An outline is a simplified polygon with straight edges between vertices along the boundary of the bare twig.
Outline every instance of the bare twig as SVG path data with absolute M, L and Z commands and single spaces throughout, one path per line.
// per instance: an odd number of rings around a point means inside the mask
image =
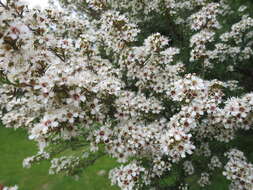
M 0 0 L 0 6 L 5 8 L 5 9 L 9 10 L 9 7 L 6 5 Z

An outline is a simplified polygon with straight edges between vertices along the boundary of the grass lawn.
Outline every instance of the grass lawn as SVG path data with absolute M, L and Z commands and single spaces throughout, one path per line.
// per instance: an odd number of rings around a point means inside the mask
M 9 185 L 13 185 L 17 184 L 20 190 L 117 190 L 118 188 L 111 186 L 110 182 L 107 177 L 107 175 L 103 176 L 98 175 L 99 170 L 104 170 L 108 171 L 115 166 L 115 161 L 112 160 L 106 157 L 103 157 L 97 161 L 94 165 L 87 168 L 83 173 L 80 179 L 77 181 L 71 177 L 52 175 L 48 175 L 49 163 L 45 161 L 40 164 L 36 165 L 29 169 L 23 169 L 22 164 L 23 159 L 36 153 L 36 145 L 27 139 L 25 132 L 21 130 L 14 131 L 13 129 L 8 129 L 1 127 L 0 128 L 0 184 Z
M 60 175 L 53 176 L 48 174 L 49 163 L 45 161 L 40 164 L 38 164 L 29 169 L 24 169 L 22 166 L 23 159 L 36 153 L 36 145 L 27 139 L 25 132 L 21 130 L 14 131 L 13 129 L 7 129 L 0 126 L 0 183 L 9 186 L 17 184 L 19 186 L 19 190 L 117 190 L 118 188 L 114 186 L 111 186 L 107 175 L 102 176 L 98 175 L 99 170 L 104 170 L 108 171 L 116 165 L 115 161 L 107 157 L 102 157 L 93 165 L 85 169 L 81 177 L 77 182 L 73 177 L 59 176 Z M 252 135 L 245 135 L 245 137 L 238 139 L 234 141 L 236 147 L 247 152 L 248 153 L 248 157 L 251 162 L 253 161 L 253 153 L 252 148 L 253 142 Z M 196 185 L 191 186 L 191 190 L 227 190 L 229 182 L 221 175 L 215 175 L 215 183 L 208 187 L 201 188 Z M 186 179 L 190 184 L 197 180 L 197 176 L 193 176 Z

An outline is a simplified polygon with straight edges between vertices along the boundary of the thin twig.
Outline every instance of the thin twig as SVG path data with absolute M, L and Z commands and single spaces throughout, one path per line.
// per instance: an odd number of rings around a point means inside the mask
M 6 5 L 0 0 L 0 6 L 4 7 L 5 9 L 9 10 L 9 7 Z

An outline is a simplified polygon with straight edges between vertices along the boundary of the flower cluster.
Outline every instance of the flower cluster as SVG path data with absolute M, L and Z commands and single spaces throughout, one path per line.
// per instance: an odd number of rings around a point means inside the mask
M 201 187 L 206 187 L 204 186 L 210 185 L 210 177 L 208 173 L 204 172 L 205 173 L 201 173 L 201 176 L 199 180 L 198 181 L 198 182 Z
M 32 164 L 38 162 L 42 160 L 49 159 L 50 157 L 50 155 L 49 154 L 45 152 L 43 152 L 39 153 L 41 152 L 38 153 L 35 155 L 31 157 L 29 157 L 23 160 L 23 167 L 26 168 L 30 168 Z
M 122 93 L 116 101 L 117 108 L 117 112 L 115 116 L 121 119 L 125 119 L 126 120 L 130 118 L 132 118 L 141 117 L 139 116 L 144 114 L 142 113 L 149 113 L 158 114 L 164 109 L 160 102 L 156 99 L 155 98 L 151 98 L 147 99 L 144 94 L 136 94 L 132 92 L 127 92 L 127 91 L 123 93 Z
M 152 156 L 154 158 L 158 156 L 162 155 L 160 148 L 161 146 L 160 139 L 163 132 L 163 128 L 165 127 L 164 120 L 159 121 L 148 124 L 150 125 L 145 125 L 144 123 L 132 120 L 124 121 L 118 124 L 117 128 L 114 132 L 112 137 L 106 144 L 106 148 L 109 153 L 115 157 L 121 162 L 126 162 L 130 158 L 135 156 L 142 157 Z
M 210 3 L 205 6 L 198 12 L 192 15 L 191 15 L 190 19 L 192 23 L 191 22 L 191 26 L 192 30 L 197 30 L 195 31 L 205 28 L 209 29 L 212 28 L 219 28 L 220 26 L 220 25 L 217 20 L 217 15 L 221 13 L 219 9 L 219 6 L 221 6 L 217 3 Z
M 116 184 L 123 190 L 130 190 L 136 188 L 140 188 L 141 186 L 139 185 L 142 185 L 137 182 L 140 180 L 142 180 L 145 185 L 149 184 L 150 182 L 147 177 L 148 173 L 145 169 L 145 168 L 139 166 L 135 163 L 131 163 L 125 166 L 121 166 L 120 168 L 116 168 L 110 171 L 109 178 L 111 178 L 112 182 L 112 184 Z
M 225 154 L 228 158 L 229 160 L 225 166 L 224 168 L 225 170 L 223 173 L 224 177 L 225 175 L 227 179 L 232 181 L 232 183 L 230 189 L 234 190 L 235 189 L 241 190 L 246 189 L 244 190 L 249 190 L 253 188 L 253 165 L 250 163 L 248 163 L 246 158 L 242 152 L 236 149 L 233 149 L 231 150 Z
M 15 186 L 9 187 L 4 187 L 3 190 L 18 190 L 18 186 L 16 184 Z
M 104 39 L 102 39 L 104 43 L 114 51 L 121 51 L 123 47 L 127 45 L 125 44 L 128 43 L 136 41 L 136 37 L 139 31 L 136 25 L 129 22 L 129 20 L 118 12 L 108 11 L 110 12 L 105 12 L 102 16 L 100 21 L 101 25 L 101 31 L 100 36 Z
M 56 158 L 52 159 L 51 162 L 51 166 L 49 170 L 49 174 L 57 174 L 63 171 L 66 171 L 67 173 L 72 172 L 72 170 L 78 166 L 80 162 L 80 159 L 78 157 L 68 156 L 70 157 L 62 156 L 64 157 Z
M 195 147 L 190 140 L 191 136 L 191 134 L 187 134 L 183 131 L 179 129 L 173 128 L 171 128 L 168 132 L 161 136 L 161 145 L 162 151 L 164 154 L 169 156 L 173 163 L 181 159 L 179 158 L 185 158 L 187 154 L 192 154 Z
M 221 168 L 222 167 L 222 163 L 221 162 L 217 156 L 213 156 L 211 159 L 210 164 L 208 166 L 210 170 L 215 170 L 217 168 Z
M 194 174 L 194 167 L 191 161 L 185 161 L 183 164 L 183 166 L 184 170 L 187 175 L 191 175 Z
M 222 14 L 222 10 L 220 10 L 220 4 L 218 3 L 210 3 L 205 6 L 198 12 L 190 16 L 190 23 L 191 29 L 195 31 L 199 31 L 199 32 L 193 35 L 190 40 L 190 46 L 194 48 L 192 49 L 191 53 L 191 56 L 190 61 L 193 61 L 200 60 L 204 61 L 205 66 L 209 66 L 209 62 L 206 60 L 208 56 L 207 51 L 207 44 L 214 41 L 214 38 L 215 34 L 214 30 L 220 28 L 220 25 L 217 19 L 218 15 Z
M 177 189 L 182 190 L 189 190 L 189 185 L 187 184 L 180 184 L 179 188 Z

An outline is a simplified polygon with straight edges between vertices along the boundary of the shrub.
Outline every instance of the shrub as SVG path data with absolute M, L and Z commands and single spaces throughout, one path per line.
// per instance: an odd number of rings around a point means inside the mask
M 199 177 L 198 184 L 203 187 L 210 184 L 210 178 L 224 166 L 224 175 L 232 181 L 230 189 L 242 189 L 251 190 L 253 186 L 252 176 L 253 168 L 242 152 L 230 146 L 229 142 L 243 131 L 251 130 L 253 119 L 253 94 L 243 87 L 240 73 L 234 71 L 245 63 L 249 65 L 252 58 L 253 18 L 247 14 L 247 6 L 238 7 L 225 1 L 194 0 L 184 1 L 165 0 L 139 1 L 94 0 L 80 1 L 61 1 L 66 8 L 61 11 L 54 9 L 38 10 L 29 8 L 21 1 L 8 0 L 0 3 L 0 27 L 1 120 L 6 127 L 19 128 L 26 128 L 30 139 L 37 141 L 39 149 L 38 154 L 24 160 L 24 166 L 29 167 L 32 163 L 45 159 L 51 160 L 52 165 L 50 169 L 51 174 L 62 172 L 69 175 L 75 175 L 103 155 L 109 155 L 117 159 L 121 166 L 112 170 L 109 174 L 112 184 L 116 184 L 122 189 L 161 188 L 161 180 L 176 173 L 176 180 L 165 188 L 188 189 L 185 178 L 196 173 Z M 156 29 L 151 26 L 158 19 L 162 24 Z M 67 149 L 73 150 L 66 155 L 59 157 Z

